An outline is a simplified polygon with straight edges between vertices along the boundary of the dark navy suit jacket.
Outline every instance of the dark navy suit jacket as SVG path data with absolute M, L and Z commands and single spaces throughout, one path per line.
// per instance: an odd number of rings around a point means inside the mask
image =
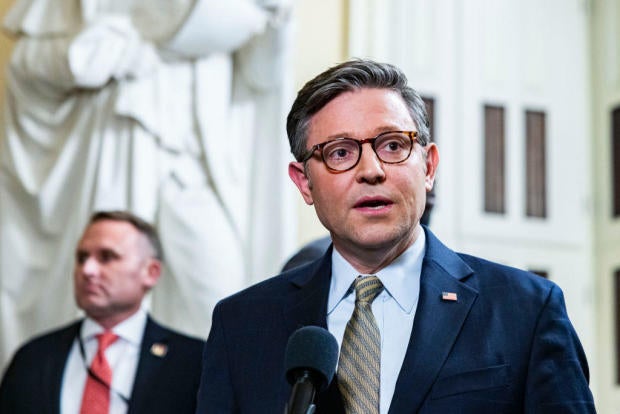
M 568 318 L 561 289 L 553 283 L 530 273 L 454 252 L 444 245 L 425 227 L 427 244 L 422 270 L 419 300 L 412 333 L 391 404 L 389 414 L 421 413 L 460 414 L 539 413 L 595 413 L 592 396 L 588 384 L 588 367 L 581 344 Z M 292 332 L 305 325 L 326 326 L 326 313 L 331 274 L 331 247 L 321 259 L 260 283 L 222 301 L 215 308 L 212 327 L 205 350 L 197 413 L 282 413 L 292 390 L 285 378 L 284 359 L 286 343 Z M 326 391 L 318 394 L 317 413 L 343 413 L 335 378 Z M 457 301 L 442 300 L 442 292 L 456 292 Z
M 204 346 L 204 341 L 182 335 L 159 325 L 149 317 L 145 328 L 137 371 L 129 406 L 128 414 L 194 413 L 196 406 L 196 394 L 200 380 L 201 364 L 201 357 Z M 7 370 L 0 386 L 0 414 L 60 414 L 60 399 L 63 371 L 72 345 L 79 332 L 81 320 L 68 326 L 34 339 L 18 350 Z M 150 350 L 153 344 L 164 344 L 167 348 L 165 355 L 158 356 Z

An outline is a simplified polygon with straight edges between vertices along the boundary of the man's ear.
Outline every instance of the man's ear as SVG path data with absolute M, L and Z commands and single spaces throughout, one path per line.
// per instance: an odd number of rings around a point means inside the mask
M 436 172 L 439 161 L 439 156 L 437 146 L 433 143 L 429 143 L 425 148 L 426 153 L 425 164 L 426 168 L 425 187 L 427 192 L 431 191 L 433 187 Z
M 158 281 L 161 275 L 162 269 L 162 265 L 161 261 L 155 258 L 149 258 L 146 265 L 146 269 L 145 284 L 148 289 L 150 289 L 154 287 Z
M 306 171 L 304 167 L 304 163 L 298 162 L 290 162 L 288 168 L 288 172 L 291 179 L 295 184 L 303 197 L 306 204 L 311 205 L 313 204 L 313 200 L 311 192 L 311 185 L 309 179 L 306 174 Z

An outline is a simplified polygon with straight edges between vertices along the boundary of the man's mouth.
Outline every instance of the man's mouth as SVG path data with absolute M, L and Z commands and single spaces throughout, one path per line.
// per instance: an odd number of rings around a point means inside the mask
M 358 209 L 380 209 L 393 204 L 389 199 L 381 198 L 364 198 L 355 203 L 354 207 Z

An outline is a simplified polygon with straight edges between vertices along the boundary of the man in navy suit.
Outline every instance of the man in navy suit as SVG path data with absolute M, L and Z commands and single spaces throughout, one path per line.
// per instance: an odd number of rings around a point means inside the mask
M 196 406 L 196 393 L 199 385 L 204 341 L 177 333 L 156 323 L 141 306 L 145 294 L 155 285 L 161 274 L 162 250 L 156 231 L 152 226 L 131 213 L 116 211 L 94 213 L 76 249 L 74 276 L 75 297 L 77 304 L 86 314 L 85 318 L 62 328 L 35 338 L 19 349 L 7 369 L 0 386 L 0 412 L 20 414 L 58 414 L 102 412 L 119 413 L 194 413 Z M 99 347 L 97 337 L 108 331 L 115 339 L 105 351 L 105 357 L 112 370 L 111 381 L 103 379 L 90 367 Z M 109 398 L 104 407 L 100 404 L 83 406 L 83 395 L 89 381 L 97 384 Z
M 202 380 L 198 396 L 198 413 L 282 413 L 292 389 L 285 379 L 284 355 L 289 336 L 305 324 L 326 327 L 341 345 L 356 335 L 344 335 L 358 310 L 356 294 L 368 303 L 364 293 L 358 293 L 358 278 L 380 279 L 382 290 L 371 303 L 372 317 L 363 320 L 368 335 L 375 324 L 380 334 L 380 381 L 360 394 L 352 383 L 366 384 L 363 374 L 352 382 L 342 362 L 349 352 L 341 352 L 338 371 L 328 388 L 317 396 L 317 413 L 345 413 L 345 406 L 364 400 L 368 405 L 363 410 L 348 409 L 347 413 L 382 414 L 427 413 L 450 414 L 545 413 L 595 413 L 584 351 L 568 317 L 560 288 L 551 282 L 530 273 L 449 250 L 421 222 L 427 193 L 432 190 L 438 161 L 438 148 L 429 140 L 429 127 L 423 101 L 408 85 L 404 74 L 396 67 L 367 60 L 352 60 L 334 67 L 314 78 L 301 89 L 288 116 L 287 129 L 292 152 L 297 161 L 289 164 L 289 173 L 307 204 L 313 204 L 321 223 L 328 229 L 333 243 L 322 258 L 269 279 L 221 301 L 216 307 L 204 357 Z M 374 400 L 363 393 L 377 395 Z

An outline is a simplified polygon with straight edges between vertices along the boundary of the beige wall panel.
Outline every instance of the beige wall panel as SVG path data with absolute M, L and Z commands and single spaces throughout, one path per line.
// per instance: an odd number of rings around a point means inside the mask
M 346 46 L 347 27 L 346 16 L 347 0 L 300 0 L 297 4 L 296 16 L 297 20 L 295 40 L 296 44 L 294 57 L 295 85 L 296 90 L 302 87 L 304 83 L 322 71 L 346 58 Z M 313 239 L 327 234 L 327 232 L 317 219 L 312 206 L 307 206 L 299 194 L 298 198 L 299 222 L 298 233 L 300 246 Z

